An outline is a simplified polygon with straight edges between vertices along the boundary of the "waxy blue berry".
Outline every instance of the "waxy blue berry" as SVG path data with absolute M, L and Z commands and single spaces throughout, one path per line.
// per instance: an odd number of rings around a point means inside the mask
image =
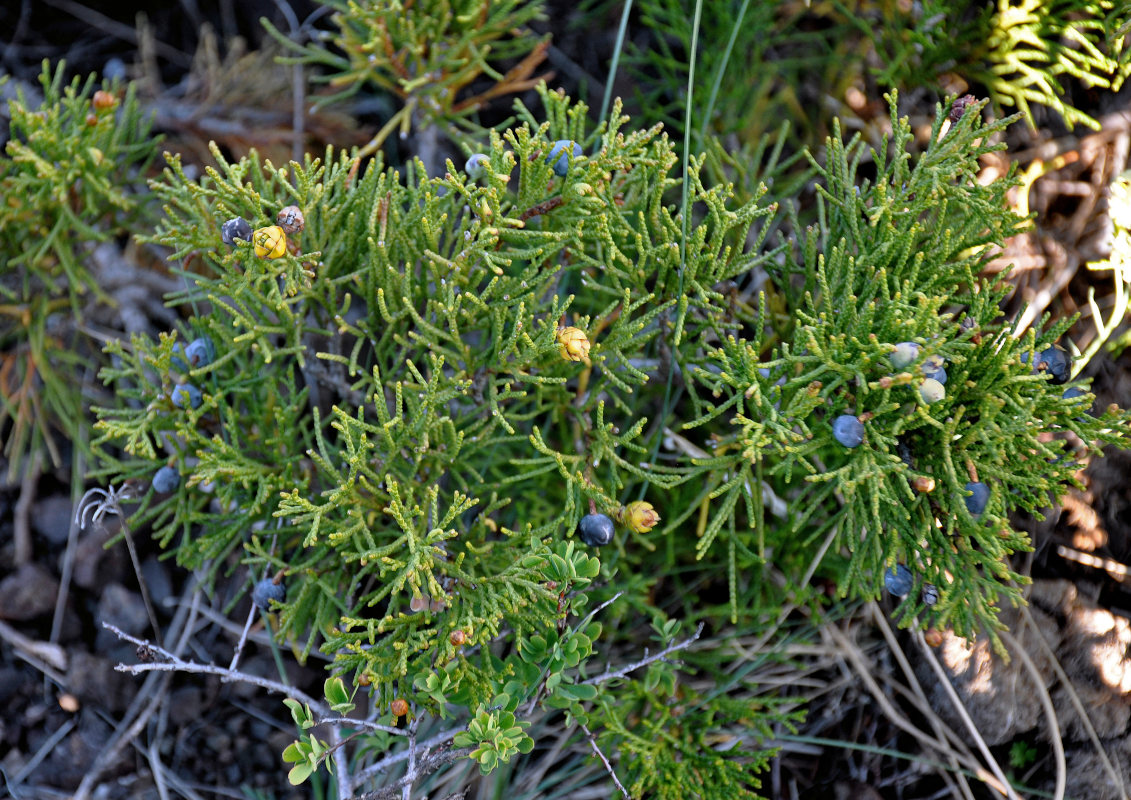
M 990 498 L 991 493 L 989 487 L 985 484 L 981 482 L 969 482 L 965 484 L 964 489 L 972 494 L 964 498 L 966 507 L 970 514 L 976 517 L 980 516 L 984 511 Z
M 905 565 L 899 564 L 885 572 L 884 579 L 885 588 L 892 595 L 898 597 L 904 597 L 910 593 L 913 583 L 913 577 L 911 572 Z
M 941 356 L 933 355 L 926 358 L 921 366 L 921 371 L 924 377 L 936 380 L 941 384 L 945 385 L 947 381 L 947 374 L 944 367 L 946 361 Z
M 570 149 L 575 159 L 582 155 L 583 149 L 578 143 L 567 140 L 558 140 L 553 145 L 550 153 L 544 161 L 548 164 L 553 163 L 553 171 L 559 177 L 564 177 L 568 174 Z
M 221 228 L 222 241 L 227 245 L 234 246 L 236 239 L 251 242 L 252 230 L 250 223 L 239 215 L 224 222 Z
M 940 401 L 945 398 L 945 388 L 941 382 L 933 378 L 925 378 L 919 386 L 919 394 L 922 400 L 929 405 Z
M 174 344 L 172 357 L 170 363 L 174 370 L 183 373 L 187 373 L 190 369 L 184 345 L 179 342 Z
M 176 469 L 167 465 L 160 468 L 154 475 L 152 482 L 152 486 L 155 491 L 162 494 L 168 494 L 173 492 L 178 488 L 180 481 L 180 476 Z
M 854 448 L 860 445 L 863 441 L 865 430 L 863 425 L 855 415 L 843 414 L 834 419 L 832 424 L 833 436 L 840 444 L 848 448 Z
M 896 451 L 900 459 L 907 467 L 912 468 L 914 467 L 914 463 L 912 451 L 907 442 L 900 438 L 901 439 L 897 439 Z
M 195 340 L 186 346 L 183 351 L 189 363 L 193 369 L 209 365 L 215 359 L 215 349 L 210 339 L 206 337 L 202 337 Z
M 191 384 L 186 383 L 175 386 L 171 393 L 171 399 L 174 405 L 179 408 L 183 408 L 187 405 L 194 409 L 199 407 L 202 402 L 202 393 L 198 388 Z
M 468 158 L 465 164 L 465 171 L 471 180 L 477 180 L 485 175 L 489 164 L 489 157 L 481 153 L 475 153 Z
M 613 538 L 615 530 L 613 520 L 606 515 L 598 513 L 592 513 L 583 517 L 579 524 L 580 536 L 584 543 L 593 547 L 597 547 L 609 544 Z
M 900 343 L 895 346 L 895 350 L 890 354 L 889 358 L 893 366 L 897 369 L 902 369 L 914 362 L 918 356 L 920 349 L 920 345 L 914 342 L 906 341 Z
M 1070 375 L 1072 362 L 1068 353 L 1056 347 L 1049 347 L 1037 356 L 1035 363 L 1035 370 L 1050 375 L 1050 383 L 1060 385 L 1068 382 Z
M 939 592 L 936 586 L 932 584 L 924 584 L 921 594 L 921 598 L 924 604 L 928 606 L 934 606 L 939 601 Z
M 270 610 L 272 600 L 281 603 L 285 597 L 285 587 L 280 583 L 276 583 L 270 578 L 265 578 L 257 582 L 253 590 L 252 597 L 253 604 L 262 610 L 266 611 Z

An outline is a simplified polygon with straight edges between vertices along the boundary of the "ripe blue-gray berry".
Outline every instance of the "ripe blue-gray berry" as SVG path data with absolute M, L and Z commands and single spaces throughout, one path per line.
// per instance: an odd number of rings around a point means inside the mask
M 185 347 L 183 351 L 188 361 L 193 369 L 209 365 L 215 359 L 215 349 L 210 339 L 206 337 L 202 337 L 195 340 Z
M 834 419 L 832 424 L 833 436 L 840 444 L 848 448 L 854 448 L 860 445 L 863 441 L 865 429 L 858 417 L 848 414 L 843 414 Z
M 922 400 L 929 405 L 940 401 L 945 397 L 945 389 L 942 383 L 933 378 L 926 378 L 921 383 L 919 389 L 919 394 Z
M 981 482 L 969 482 L 965 484 L 964 489 L 972 494 L 965 497 L 965 505 L 970 514 L 976 517 L 981 515 L 984 511 L 990 498 L 991 493 L 989 487 L 985 484 Z
M 884 581 L 886 590 L 894 596 L 903 597 L 910 593 L 913 583 L 913 575 L 905 565 L 899 564 L 884 573 Z
M 582 156 L 583 150 L 578 143 L 567 140 L 558 140 L 553 145 L 550 153 L 544 161 L 548 164 L 552 163 L 554 173 L 559 177 L 564 177 L 568 174 L 569 160 L 568 152 L 572 151 L 573 159 Z
M 933 606 L 939 601 L 939 592 L 936 586 L 932 584 L 925 584 L 922 589 L 921 596 L 923 603 L 928 606 Z
M 894 350 L 889 357 L 892 364 L 896 369 L 902 369 L 914 362 L 919 355 L 920 345 L 914 342 L 906 341 L 896 345 Z
M 941 384 L 945 385 L 947 381 L 947 374 L 944 367 L 945 363 L 945 359 L 938 355 L 933 355 L 926 358 L 921 366 L 921 371 L 924 377 L 936 380 Z
M 597 547 L 609 544 L 612 540 L 614 535 L 614 524 L 611 518 L 603 514 L 597 513 L 591 513 L 582 518 L 579 525 L 580 535 L 584 543 L 590 546 Z
M 482 177 L 486 172 L 487 167 L 489 163 L 489 157 L 481 153 L 475 153 L 468 158 L 465 164 L 465 171 L 472 180 L 476 180 Z
M 914 467 L 913 455 L 910 446 L 901 438 L 897 439 L 896 450 L 900 459 L 907 467 L 912 468 Z
M 171 393 L 171 399 L 174 405 L 180 408 L 184 408 L 187 404 L 194 409 L 199 407 L 202 402 L 202 393 L 198 388 L 191 384 L 186 383 L 175 386 Z
M 257 582 L 253 590 L 252 597 L 253 604 L 262 610 L 267 611 L 271 608 L 270 600 L 282 603 L 285 597 L 285 587 L 280 583 L 276 583 L 270 578 L 265 578 Z
M 241 217 L 237 216 L 224 222 L 221 228 L 222 241 L 229 246 L 234 246 L 236 239 L 251 242 L 252 228 L 248 221 Z
M 1071 359 L 1068 353 L 1056 347 L 1049 347 L 1037 356 L 1035 364 L 1036 371 L 1047 373 L 1050 377 L 1050 382 L 1056 385 L 1064 384 L 1069 380 L 1071 369 Z
M 172 367 L 176 370 L 182 373 L 187 373 L 189 369 L 189 365 L 187 361 L 188 357 L 186 354 L 184 345 L 178 341 L 173 348 L 173 355 L 170 362 Z
M 178 488 L 180 481 L 180 476 L 176 469 L 167 465 L 160 468 L 154 475 L 152 482 L 153 489 L 158 493 L 167 494 L 174 492 Z

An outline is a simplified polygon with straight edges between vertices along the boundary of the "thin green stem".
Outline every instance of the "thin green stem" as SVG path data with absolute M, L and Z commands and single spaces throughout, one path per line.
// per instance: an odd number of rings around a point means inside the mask
M 743 0 L 743 3 L 735 20 L 721 61 L 715 74 L 706 108 L 700 124 L 699 137 L 699 146 L 703 148 L 703 143 L 706 137 L 707 128 L 710 122 L 721 84 L 724 76 L 740 29 L 749 4 L 749 0 Z
M 613 88 L 626 33 L 629 15 L 633 4 L 633 0 L 626 0 L 622 13 L 610 66 L 598 119 L 598 124 L 605 121 L 611 102 Z M 599 148 L 599 144 L 596 144 L 594 154 Z
M 677 297 L 683 296 L 690 211 L 689 204 L 689 181 L 692 110 L 698 38 L 702 11 L 702 0 L 696 0 L 689 57 L 689 67 L 684 119 L 684 137 L 682 159 L 681 221 L 680 262 L 678 277 Z M 667 379 L 656 439 L 651 455 L 650 463 L 655 463 L 659 448 L 663 440 L 663 433 L 672 404 L 672 392 L 676 363 L 676 351 L 673 347 L 672 362 L 669 366 Z M 641 487 L 640 498 L 643 498 L 651 483 L 646 478 Z

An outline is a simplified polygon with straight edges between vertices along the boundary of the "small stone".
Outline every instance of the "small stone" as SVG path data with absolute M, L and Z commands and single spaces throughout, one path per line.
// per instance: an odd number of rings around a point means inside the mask
M 72 506 L 70 500 L 63 496 L 51 496 L 35 503 L 31 517 L 32 525 L 35 531 L 41 535 L 51 543 L 57 545 L 66 542 L 70 530 Z
M 23 565 L 0 581 L 0 619 L 20 621 L 30 620 L 53 611 L 59 588 L 58 581 L 47 569 L 33 562 Z

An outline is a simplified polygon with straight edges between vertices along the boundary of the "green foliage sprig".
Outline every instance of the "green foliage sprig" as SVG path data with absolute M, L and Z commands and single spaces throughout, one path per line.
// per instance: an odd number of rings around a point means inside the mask
M 30 452 L 46 452 L 57 466 L 61 457 L 55 439 L 61 433 L 82 447 L 84 419 L 82 395 L 73 377 L 99 362 L 100 352 L 79 328 L 91 301 L 109 302 L 90 263 L 94 246 L 126 232 L 143 217 L 134 187 L 156 151 L 157 140 L 150 135 L 150 120 L 139 107 L 134 90 L 90 77 L 65 81 L 65 65 L 45 63 L 40 78 L 42 100 L 32 100 L 22 88 L 9 103 L 9 137 L 0 166 L 0 259 L 0 427 L 6 427 L 4 449 L 12 475 Z
M 190 179 L 175 156 L 153 188 L 166 205 L 153 240 L 193 266 L 173 304 L 196 310 L 189 326 L 214 341 L 218 358 L 183 375 L 174 369 L 175 335 L 111 344 L 116 366 L 102 371 L 129 407 L 96 409 L 107 477 L 142 480 L 168 460 L 187 478 L 169 498 L 148 491 L 135 514 L 187 565 L 205 566 L 238 551 L 251 572 L 279 574 L 287 587 L 278 627 L 304 657 L 319 646 L 337 675 L 367 686 L 382 725 L 406 705 L 421 717 L 460 720 L 459 740 L 486 771 L 530 748 L 529 715 L 557 710 L 623 753 L 639 792 L 722 786 L 740 796 L 756 791 L 756 778 L 710 748 L 710 737 L 740 723 L 763 733 L 737 743 L 754 769 L 765 765 L 765 725 L 790 719 L 788 710 L 737 684 L 705 696 L 653 661 L 640 682 L 596 672 L 591 663 L 612 629 L 636 645 L 630 622 L 643 610 L 670 642 L 673 619 L 750 626 L 778 614 L 784 601 L 819 603 L 810 576 L 836 584 L 841 597 L 876 598 L 891 565 L 909 563 L 917 586 L 938 588 L 933 606 L 916 594 L 898 607 L 902 623 L 950 625 L 963 635 L 995 630 L 999 602 L 1020 600 L 1008 555 L 1030 545 L 1007 521 L 1010 510 L 1038 510 L 1071 483 L 1078 464 L 1065 445 L 1069 432 L 1091 447 L 1126 441 L 1127 415 L 1088 416 L 1032 365 L 1069 322 L 1020 338 L 997 310 L 1004 290 L 980 275 L 995 246 L 1024 226 L 1003 201 L 1012 179 L 980 185 L 976 166 L 1011 119 L 984 124 L 975 105 L 952 125 L 939 107 L 926 153 L 912 161 L 912 131 L 891 97 L 892 135 L 873 151 L 834 136 L 813 166 L 819 200 L 817 222 L 806 229 L 758 186 L 746 203 L 705 175 L 706 156 L 690 158 L 685 209 L 676 204 L 675 151 L 659 126 L 635 130 L 617 105 L 609 121 L 590 131 L 585 107 L 542 87 L 543 115 L 518 105 L 516 124 L 490 135 L 483 175 L 474 181 L 449 161 L 444 176 L 429 176 L 419 161 L 397 171 L 341 153 L 279 167 L 251 156 Z M 277 259 L 260 258 L 249 242 L 221 243 L 221 223 L 239 214 L 261 228 L 293 204 L 306 218 Z M 622 520 L 621 529 L 597 558 L 572 537 L 580 518 L 592 512 Z M 929 357 L 943 358 L 950 375 L 944 396 L 930 403 L 918 392 Z M 849 450 L 833 437 L 831 421 L 840 414 L 857 415 L 865 431 L 861 446 Z M 287 755 L 302 776 L 324 759 L 325 745 L 302 739 Z M 646 493 L 664 526 L 624 524 L 626 503 Z M 989 507 L 976 515 L 966 507 L 966 477 L 992 485 Z M 554 140 L 585 145 L 560 176 L 549 158 Z M 188 381 L 203 391 L 198 409 L 175 406 L 173 388 Z M 918 344 L 918 358 L 896 370 L 890 355 L 903 340 Z M 784 222 L 796 236 L 770 241 L 770 230 Z M 932 479 L 935 491 L 913 492 L 916 477 Z M 637 713 L 658 724 L 643 737 Z
M 369 0 L 324 3 L 337 11 L 331 16 L 337 30 L 317 42 L 303 46 L 289 40 L 264 19 L 263 23 L 277 40 L 298 54 L 288 62 L 320 65 L 329 71 L 317 78 L 344 89 L 323 102 L 329 102 L 349 95 L 370 83 L 396 96 L 403 103 L 361 153 L 375 152 L 395 129 L 406 135 L 416 120 L 425 128 L 464 121 L 494 98 L 528 90 L 545 78 L 533 74 L 546 55 L 550 37 L 536 39 L 526 26 L 544 16 L 542 3 L 529 0 L 478 0 L 454 3 L 447 0 L 382 3 Z M 514 61 L 504 74 L 498 66 Z M 327 49 L 328 40 L 337 50 Z
M 680 468 L 645 464 L 647 408 L 660 405 L 664 386 L 655 371 L 682 368 L 660 337 L 674 336 L 690 354 L 702 339 L 743 325 L 716 286 L 765 263 L 782 248 L 761 248 L 773 206 L 732 203 L 725 186 L 709 186 L 693 174 L 692 200 L 704 213 L 688 245 L 680 292 L 679 213 L 668 201 L 676 155 L 659 127 L 635 131 L 618 111 L 597 131 L 587 131 L 585 107 L 542 89 L 546 121 L 519 107 L 520 124 L 490 137 L 486 175 L 473 182 L 450 162 L 444 176 L 428 177 L 418 162 L 399 172 L 336 153 L 280 168 L 250 157 L 208 169 L 199 181 L 188 177 L 175 156 L 153 188 L 167 211 L 152 239 L 195 266 L 172 303 L 195 308 L 191 335 L 209 335 L 218 354 L 214 362 L 180 375 L 174 368 L 176 336 L 111 344 L 116 364 L 102 373 L 128 405 L 99 409 L 99 440 L 110 480 L 144 479 L 168 459 L 186 478 L 171 498 L 148 492 L 135 513 L 188 566 L 216 565 L 239 547 L 254 572 L 282 573 L 288 597 L 278 616 L 280 635 L 293 638 L 303 658 L 317 645 L 334 658 L 335 671 L 367 681 L 379 708 L 403 697 L 428 716 L 479 719 L 480 762 L 491 767 L 524 743 L 505 733 L 516 726 L 496 714 L 542 707 L 588 720 L 597 691 L 584 678 L 603 628 L 588 609 L 617 573 L 569 539 L 580 517 L 594 508 L 616 515 L 634 486 L 665 487 L 684 479 Z M 279 259 L 261 259 L 249 243 L 221 244 L 220 225 L 238 214 L 262 228 L 291 203 L 303 209 L 306 224 Z M 547 160 L 553 141 L 582 141 L 594 155 L 573 158 L 563 179 Z M 580 362 L 564 358 L 558 332 L 568 324 L 587 334 L 591 347 Z M 200 408 L 176 408 L 171 393 L 183 381 L 202 389 Z M 625 534 L 648 547 L 645 532 Z
M 934 85 L 946 73 L 956 73 L 975 86 L 985 87 L 995 103 L 1022 111 L 1030 125 L 1035 125 L 1031 105 L 1052 108 L 1070 127 L 1080 123 L 1098 130 L 1101 123 L 1073 105 L 1072 92 L 1064 84 L 1067 78 L 1084 89 L 1101 88 L 1118 91 L 1131 71 L 1131 51 L 1125 42 L 1131 20 L 1126 4 L 1109 0 L 1000 0 L 994 5 L 927 0 L 905 14 L 892 14 L 877 7 L 855 16 L 846 8 L 847 19 L 855 19 L 862 32 L 871 38 L 882 63 L 877 72 L 882 86 Z
M 1010 528 L 1008 517 L 1017 508 L 1034 513 L 1050 505 L 1073 481 L 1078 465 L 1064 436 L 1070 431 L 1096 453 L 1103 442 L 1125 442 L 1128 422 L 1124 412 L 1087 416 L 1030 365 L 1068 328 L 1069 320 L 1020 339 L 997 308 L 1006 291 L 979 276 L 999 243 L 1024 225 L 1003 202 L 1008 179 L 982 187 L 975 179 L 977 158 L 995 148 L 994 135 L 1012 120 L 983 124 L 972 109 L 952 128 L 939 110 L 927 152 L 913 166 L 906 157 L 912 134 L 905 120 L 895 120 L 891 140 L 869 154 L 875 178 L 858 178 L 863 148 L 832 139 L 819 173 L 820 225 L 807 229 L 779 273 L 796 319 L 781 332 L 783 344 L 762 360 L 764 335 L 722 340 L 695 374 L 720 402 L 702 402 L 698 425 L 729 417 L 734 432 L 716 439 L 715 456 L 698 462 L 719 511 L 703 531 L 704 538 L 725 537 L 760 560 L 768 557 L 769 544 L 738 526 L 739 496 L 759 532 L 764 526 L 756 478 L 770 477 L 779 495 L 789 493 L 804 510 L 785 530 L 814 527 L 798 552 L 789 537 L 774 538 L 774 561 L 808 560 L 814 536 L 830 536 L 833 549 L 845 548 L 850 556 L 831 574 L 842 595 L 879 593 L 884 571 L 897 563 L 911 564 L 917 587 L 936 586 L 942 599 L 930 606 L 916 595 L 899 609 L 905 622 L 920 614 L 965 635 L 996 628 L 999 602 L 1019 603 L 1022 577 L 1009 567 L 1005 557 L 1029 546 L 1024 535 Z M 931 405 L 919 395 L 925 361 L 942 358 L 950 375 L 942 401 Z M 857 416 L 864 423 L 864 445 L 850 450 L 833 439 L 831 421 L 843 413 Z M 976 516 L 966 509 L 967 483 L 980 480 L 993 488 L 988 512 Z M 890 359 L 896 343 L 913 340 L 921 349 L 913 364 L 896 369 Z M 922 494 L 911 487 L 914 477 L 930 478 L 936 488 Z

